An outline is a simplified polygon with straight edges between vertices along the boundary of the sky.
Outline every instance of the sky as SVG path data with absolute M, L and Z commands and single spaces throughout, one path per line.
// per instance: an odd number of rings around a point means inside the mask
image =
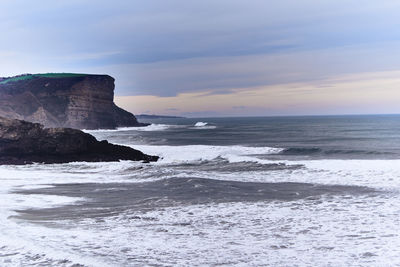
M 400 113 L 400 0 L 282 0 L 278 1 L 262 0 L 112 0 L 36 0 L 0 0 L 0 76 L 6 77 L 26 73 L 66 72 L 108 74 L 116 79 L 115 102 L 135 114 L 161 114 L 193 117 L 216 116 L 260 116 Z

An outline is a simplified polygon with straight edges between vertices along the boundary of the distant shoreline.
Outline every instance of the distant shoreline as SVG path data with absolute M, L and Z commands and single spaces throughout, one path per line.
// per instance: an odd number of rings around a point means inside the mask
M 257 118 L 317 118 L 344 117 L 386 117 L 391 116 L 395 117 L 400 115 L 399 113 L 389 113 L 385 114 L 383 113 L 381 114 L 332 114 L 310 115 L 249 115 L 221 116 L 209 116 L 191 117 L 187 117 L 161 116 L 158 118 L 173 118 L 196 119 L 224 119 L 229 118 L 234 119 Z M 138 117 L 138 115 L 134 116 Z
M 153 119 L 170 118 L 183 119 L 187 117 L 175 116 L 160 115 L 156 115 L 152 114 L 153 115 L 145 114 L 138 114 L 140 115 L 135 115 L 136 118 L 141 119 Z

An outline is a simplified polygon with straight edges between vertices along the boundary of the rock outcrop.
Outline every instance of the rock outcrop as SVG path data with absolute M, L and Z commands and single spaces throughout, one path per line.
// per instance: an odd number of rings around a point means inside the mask
M 82 129 L 112 129 L 118 127 L 122 127 L 143 126 L 148 125 L 139 123 L 134 115 L 116 106 L 113 101 L 114 95 L 114 78 L 107 75 L 67 74 L 37 74 L 33 75 L 29 74 L 8 78 L 0 78 L 0 116 L 15 119 L 19 119 L 42 124 L 46 127 L 64 127 Z
M 98 141 L 91 135 L 75 129 L 65 128 L 45 128 L 40 124 L 17 120 L 7 119 L 0 116 L 0 165 L 11 164 L 50 163 L 64 163 L 77 161 L 96 162 L 108 161 L 129 160 L 150 162 L 159 160 L 157 156 L 150 156 L 129 147 L 110 144 L 106 141 Z

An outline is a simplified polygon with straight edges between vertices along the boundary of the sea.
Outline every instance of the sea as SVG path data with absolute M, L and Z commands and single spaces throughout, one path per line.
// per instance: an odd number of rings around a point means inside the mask
M 0 266 L 252 266 L 400 266 L 400 115 L 362 115 L 356 116 L 334 116 L 153 119 L 148 127 L 87 131 L 98 139 L 132 147 L 148 154 L 160 156 L 160 161 L 153 163 L 125 161 L 104 163 L 75 162 L 66 164 L 37 164 L 21 166 L 0 166 Z

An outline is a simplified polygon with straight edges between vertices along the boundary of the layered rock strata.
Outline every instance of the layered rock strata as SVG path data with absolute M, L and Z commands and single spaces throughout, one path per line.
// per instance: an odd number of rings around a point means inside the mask
M 148 125 L 139 123 L 134 115 L 120 108 L 113 102 L 114 96 L 114 80 L 111 76 L 105 75 L 69 74 L 37 74 L 33 75 L 29 74 L 8 78 L 0 78 L 0 116 L 15 119 L 19 119 L 42 124 L 46 127 L 64 127 L 82 129 L 112 129 L 118 127 L 122 127 L 143 126 Z

